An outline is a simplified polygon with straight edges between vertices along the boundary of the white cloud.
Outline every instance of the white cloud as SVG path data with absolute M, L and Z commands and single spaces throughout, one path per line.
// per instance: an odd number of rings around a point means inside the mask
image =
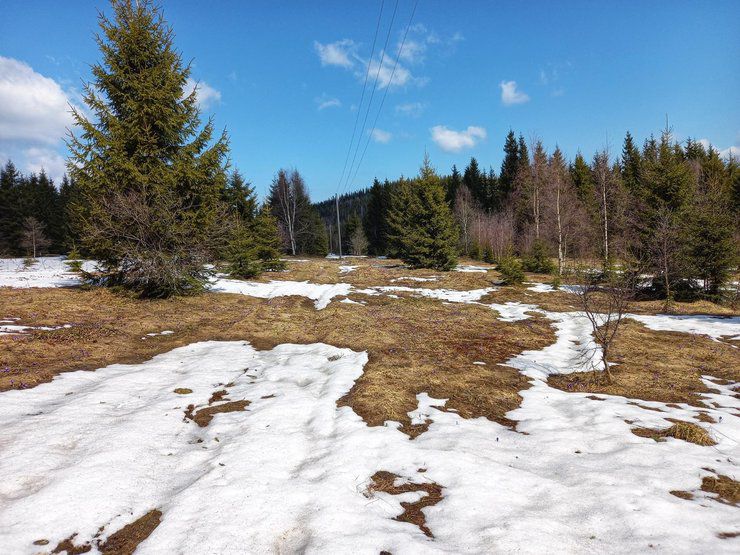
M 73 122 L 69 106 L 70 99 L 57 82 L 36 72 L 26 63 L 10 58 L 0 56 L 0 140 L 29 141 L 53 145 L 59 142 Z
M 64 157 L 54 149 L 38 147 L 30 147 L 23 152 L 25 159 L 25 171 L 38 173 L 43 169 L 58 185 L 66 170 L 66 162 Z
M 355 43 L 350 39 L 344 39 L 332 43 L 324 44 L 314 41 L 314 47 L 320 59 L 322 66 L 337 66 L 347 68 L 351 68 L 354 64 L 353 55 L 356 49 Z
M 402 48 L 399 42 L 398 47 L 399 59 L 410 64 L 419 63 L 423 61 L 427 46 L 422 42 L 410 39 L 409 39 L 403 44 Z
M 192 77 L 188 77 L 185 86 L 183 97 L 188 96 L 197 87 L 197 104 L 200 109 L 204 110 L 215 104 L 220 103 L 222 97 L 221 92 L 214 88 L 204 81 L 195 81 Z
M 512 105 L 525 103 L 529 101 L 530 97 L 522 91 L 517 90 L 517 82 L 512 80 L 513 81 L 503 81 L 500 83 L 501 93 L 501 100 L 503 104 L 507 106 Z
M 723 150 L 719 151 L 719 156 L 724 159 L 728 159 L 732 157 L 736 160 L 740 160 L 740 147 L 736 146 L 731 146 Z
M 734 145 L 724 149 L 720 150 L 713 146 L 713 145 L 707 138 L 703 138 L 696 141 L 700 144 L 707 150 L 711 147 L 715 149 L 718 153 L 719 157 L 723 159 L 728 159 L 733 156 L 736 160 L 740 159 L 740 147 Z
M 402 87 L 408 84 L 413 83 L 422 86 L 426 80 L 414 78 L 409 70 L 400 63 L 397 64 L 394 72 L 393 67 L 396 60 L 391 60 L 389 56 L 387 55 L 382 58 L 382 66 L 380 60 L 370 60 L 369 75 L 372 80 L 377 78 L 378 84 L 378 88 L 393 87 Z M 364 79 L 364 72 L 360 78 Z
M 385 144 L 389 142 L 392 138 L 392 133 L 376 128 L 371 131 L 371 137 L 375 142 Z
M 442 125 L 438 125 L 430 128 L 432 139 L 441 149 L 447 152 L 458 152 L 466 148 L 472 148 L 481 140 L 485 139 L 487 135 L 486 131 L 483 127 L 473 126 L 469 126 L 465 131 L 456 131 Z
M 401 104 L 395 106 L 395 110 L 396 114 L 398 114 L 413 117 L 419 117 L 425 109 L 425 105 L 420 102 L 413 102 L 409 103 L 405 103 Z
M 320 97 L 316 97 L 314 100 L 318 107 L 319 111 L 332 107 L 339 107 L 342 105 L 340 99 L 328 97 L 326 94 L 322 94 Z

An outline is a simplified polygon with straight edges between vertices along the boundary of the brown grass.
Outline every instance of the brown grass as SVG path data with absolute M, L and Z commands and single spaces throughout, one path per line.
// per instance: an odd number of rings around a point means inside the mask
M 114 363 L 138 363 L 182 345 L 204 340 L 248 340 L 258 349 L 268 349 L 280 343 L 326 343 L 369 353 L 369 361 L 362 376 L 340 404 L 350 406 L 371 425 L 381 425 L 387 420 L 401 421 L 407 434 L 418 435 L 425 427 L 412 427 L 407 412 L 417 409 L 416 395 L 423 391 L 436 398 L 449 398 L 447 408 L 455 409 L 465 418 L 483 416 L 507 425 L 514 425 L 504 415 L 520 404 L 519 392 L 529 384 L 516 370 L 500 364 L 526 349 L 539 349 L 554 341 L 553 329 L 545 319 L 537 318 L 514 323 L 500 322 L 495 312 L 482 306 L 443 303 L 429 299 L 363 297 L 367 306 L 333 303 L 321 311 L 316 311 L 311 301 L 300 298 L 257 299 L 239 295 L 215 294 L 160 301 L 139 301 L 101 289 L 0 289 L 0 301 L 4 314 L 21 318 L 21 323 L 52 325 L 72 323 L 74 327 L 48 332 L 37 332 L 23 336 L 0 336 L 0 370 L 0 390 L 32 386 L 49 380 L 62 371 L 95 369 Z M 141 339 L 146 333 L 170 329 L 175 334 Z M 472 365 L 474 361 L 486 362 L 486 366 Z
M 162 515 L 161 511 L 154 509 L 109 536 L 105 543 L 99 544 L 99 549 L 103 555 L 132 555 L 140 543 L 150 536 L 160 523 Z
M 74 543 L 74 539 L 77 535 L 76 533 L 67 538 L 59 543 L 52 552 L 53 554 L 66 553 L 66 555 L 79 555 L 90 552 L 93 547 L 88 543 L 77 545 Z
M 372 482 L 368 489 L 369 496 L 376 491 L 381 491 L 393 495 L 410 492 L 426 492 L 417 502 L 400 502 L 405 511 L 393 520 L 410 523 L 419 527 L 426 536 L 433 537 L 431 530 L 427 527 L 423 508 L 434 505 L 442 499 L 442 488 L 434 482 L 416 483 L 405 483 L 398 486 L 394 485 L 395 481 L 400 476 L 386 471 L 378 471 L 371 478 Z
M 350 406 L 371 425 L 381 425 L 387 420 L 400 421 L 405 432 L 413 436 L 424 431 L 426 426 L 412 426 L 406 413 L 417 408 L 416 393 L 425 392 L 434 397 L 450 399 L 446 406 L 467 418 L 483 416 L 506 425 L 513 425 L 504 414 L 520 405 L 519 391 L 528 387 L 528 380 L 502 363 L 525 349 L 539 349 L 555 341 L 550 323 L 539 316 L 519 322 L 500 322 L 495 312 L 482 306 L 443 303 L 430 299 L 355 296 L 367 304 L 363 306 L 334 303 L 317 312 L 310 300 L 297 297 L 266 300 L 226 294 L 207 294 L 197 297 L 143 302 L 102 289 L 0 289 L 1 317 L 18 317 L 20 324 L 53 326 L 70 323 L 72 328 L 14 336 L 0 336 L 0 390 L 32 387 L 68 370 L 91 370 L 115 363 L 138 363 L 179 346 L 202 340 L 248 340 L 259 349 L 268 349 L 277 344 L 322 342 L 369 353 L 369 362 L 361 378 L 339 404 Z M 589 374 L 552 377 L 550 384 L 568 390 L 615 394 L 670 402 L 697 402 L 695 393 L 707 390 L 697 377 L 703 373 L 738 380 L 737 349 L 700 337 L 651 331 L 628 321 L 614 351 L 621 365 L 615 368 L 615 385 L 608 387 L 592 384 Z M 391 280 L 404 276 L 440 276 L 437 282 L 396 282 L 411 287 L 466 289 L 487 287 L 498 278 L 497 272 L 474 273 L 409 270 L 396 260 L 352 259 L 340 261 L 313 258 L 308 262 L 290 262 L 288 272 L 266 274 L 259 279 L 286 279 L 330 283 L 345 281 L 360 287 L 392 284 Z M 573 297 L 565 292 L 536 294 L 523 288 L 504 287 L 490 296 L 492 302 L 520 301 L 540 304 L 551 310 L 573 310 Z M 340 276 L 339 264 L 359 265 L 357 270 Z M 176 332 L 170 335 L 141 338 L 166 329 Z M 533 280 L 546 280 L 548 276 L 528 276 Z M 485 366 L 472 365 L 473 360 L 485 362 Z
M 613 384 L 608 384 L 590 372 L 551 376 L 548 380 L 548 384 L 564 391 L 602 393 L 665 403 L 685 403 L 697 406 L 703 406 L 698 394 L 710 391 L 700 379 L 703 374 L 740 382 L 740 368 L 738 350 L 724 343 L 713 341 L 707 337 L 682 333 L 650 330 L 636 321 L 627 319 L 623 323 L 612 349 L 613 360 L 619 364 L 612 368 Z
M 705 429 L 694 423 L 676 420 L 672 420 L 674 424 L 668 428 L 664 429 L 640 428 L 635 428 L 631 430 L 633 434 L 643 437 L 653 438 L 656 441 L 663 441 L 665 438 L 670 437 L 703 446 L 712 446 L 717 444 Z
M 702 480 L 701 489 L 706 492 L 716 494 L 716 500 L 720 502 L 735 506 L 740 502 L 740 483 L 732 478 L 724 475 L 718 475 L 716 476 L 705 476 Z

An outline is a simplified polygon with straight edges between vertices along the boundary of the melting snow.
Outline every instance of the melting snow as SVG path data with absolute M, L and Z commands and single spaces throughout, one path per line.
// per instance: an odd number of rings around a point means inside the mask
M 453 270 L 460 272 L 478 272 L 485 273 L 489 270 L 495 269 L 491 266 L 486 266 L 464 265 L 459 265 Z
M 706 335 L 715 340 L 726 338 L 740 341 L 740 317 L 722 317 L 703 315 L 669 315 L 665 314 L 651 315 L 645 315 L 629 314 L 628 317 L 641 323 L 651 330 L 664 331 L 675 331 L 679 332 Z
M 643 426 L 669 427 L 668 417 L 689 419 L 697 414 L 697 407 L 662 408 L 665 412 L 647 411 L 621 397 L 602 395 L 600 401 L 550 388 L 543 379 L 577 356 L 587 330 L 570 316 L 556 321 L 557 341 L 553 346 L 514 357 L 509 363 L 532 378 L 532 387 L 521 392 L 523 404 L 506 416 L 518 421 L 519 433 L 483 418 L 466 420 L 444 408 L 446 400 L 419 393 L 417 408 L 408 414 L 416 423 L 430 423 L 429 430 L 411 442 L 394 423 L 370 428 L 349 408 L 335 405 L 361 374 L 368 355 L 325 345 L 281 345 L 270 351 L 257 351 L 244 342 L 203 342 L 179 348 L 139 365 L 113 365 L 95 372 L 69 372 L 31 390 L 1 392 L 0 465 L 0 542 L 9 553 L 34 553 L 33 540 L 48 539 L 51 546 L 77 532 L 76 543 L 92 540 L 102 526 L 101 540 L 155 507 L 163 512 L 162 522 L 136 553 L 223 553 L 240 546 L 252 552 L 374 553 L 593 552 L 664 552 L 732 552 L 732 541 L 719 539 L 717 533 L 736 530 L 737 510 L 700 494 L 692 502 L 670 495 L 670 490 L 697 490 L 708 466 L 723 474 L 735 475 L 740 420 L 731 409 L 706 408 L 720 422 L 709 428 L 719 445 L 710 449 L 672 439 L 659 443 L 632 434 L 625 418 Z M 379 470 L 394 472 L 404 481 L 430 480 L 442 486 L 443 501 L 423 510 L 435 538 L 428 539 L 415 525 L 394 521 L 408 496 L 368 494 L 369 477 Z M 212 392 L 226 387 L 228 400 L 250 400 L 245 411 L 218 415 L 203 429 L 183 416 L 187 404 L 205 407 Z M 733 393 L 730 385 L 711 397 L 727 407 Z M 177 387 L 193 390 L 188 396 L 173 393 Z
M 6 286 L 18 288 L 43 287 L 57 287 L 74 286 L 80 284 L 80 279 L 77 274 L 70 272 L 64 257 L 39 257 L 35 263 L 28 267 L 25 266 L 23 258 L 0 259 L 0 286 Z M 86 271 L 93 271 L 95 267 L 95 261 L 84 261 L 82 267 Z
M 335 296 L 347 296 L 352 291 L 352 286 L 346 283 L 328 284 L 316 284 L 305 281 L 301 282 L 293 281 L 280 281 L 274 280 L 266 283 L 237 280 L 218 277 L 212 280 L 211 290 L 216 292 L 235 293 L 260 298 L 270 298 L 295 295 L 306 297 L 313 300 L 316 308 L 320 310 L 326 307 Z
M 351 272 L 360 267 L 356 265 L 340 265 L 339 268 L 340 273 L 346 274 Z

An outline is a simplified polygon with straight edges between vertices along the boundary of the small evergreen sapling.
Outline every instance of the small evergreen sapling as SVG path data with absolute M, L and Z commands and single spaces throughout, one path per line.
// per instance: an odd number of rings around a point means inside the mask
M 497 268 L 502 277 L 502 280 L 505 285 L 518 285 L 523 282 L 525 275 L 521 264 L 519 260 L 509 254 L 502 258 L 499 262 Z

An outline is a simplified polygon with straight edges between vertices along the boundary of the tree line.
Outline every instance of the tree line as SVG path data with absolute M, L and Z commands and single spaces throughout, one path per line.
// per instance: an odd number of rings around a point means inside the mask
M 344 253 L 396 256 L 414 266 L 450 270 L 460 255 L 498 263 L 511 277 L 525 270 L 563 274 L 572 260 L 596 260 L 604 276 L 621 266 L 650 276 L 650 294 L 667 298 L 717 295 L 737 263 L 740 195 L 740 170 L 735 159 L 722 160 L 716 150 L 691 139 L 680 145 L 668 129 L 638 146 L 629 132 L 618 155 L 602 149 L 588 161 L 579 153 L 569 162 L 558 148 L 549 153 L 538 139 L 528 142 L 510 130 L 506 138 L 501 170 L 483 169 L 474 157 L 461 173 L 454 165 L 449 175 L 439 175 L 426 156 L 417 176 L 379 183 L 376 179 L 370 188 L 341 196 L 339 226 L 332 201 L 312 204 L 304 179 L 296 169 L 280 169 L 274 177 L 266 202 L 260 206 L 252 186 L 229 163 L 229 140 L 225 130 L 216 136 L 213 120 L 201 121 L 196 90 L 185 92 L 190 70 L 175 48 L 172 30 L 152 1 L 112 0 L 112 18 L 101 14 L 98 41 L 103 59 L 92 66 L 93 81 L 84 87 L 85 112 L 73 110 L 75 126 L 68 143 L 71 154 L 66 175 L 58 189 L 45 173 L 21 175 L 10 161 L 0 171 L 0 253 L 26 255 L 74 250 L 99 261 L 101 271 L 88 279 L 157 297 L 200 291 L 208 281 L 214 264 L 223 263 L 233 276 L 244 277 L 282 268 L 281 253 L 322 256 L 341 247 Z
M 649 288 L 655 297 L 682 298 L 699 295 L 716 296 L 737 264 L 740 214 L 740 168 L 732 157 L 724 161 L 716 150 L 691 139 L 680 145 L 667 128 L 658 137 L 650 136 L 639 148 L 630 133 L 626 134 L 621 152 L 614 155 L 604 148 L 587 161 L 580 152 L 569 162 L 558 147 L 548 153 L 540 139 L 528 142 L 510 130 L 504 143 L 504 158 L 499 172 L 482 169 L 474 157 L 461 173 L 454 165 L 450 174 L 438 177 L 426 159 L 418 178 L 375 183 L 352 203 L 363 208 L 345 216 L 344 227 L 361 216 L 369 254 L 403 256 L 409 241 L 443 244 L 454 241 L 454 253 L 493 263 L 519 256 L 527 271 L 563 274 L 570 260 L 595 260 L 604 274 L 614 271 L 616 264 L 653 276 Z M 436 205 L 436 237 L 419 237 L 418 225 L 412 221 L 400 222 L 399 213 L 408 209 L 408 188 L 429 189 L 431 181 L 444 193 L 443 202 L 454 217 L 454 233 L 448 233 L 448 217 L 443 207 L 424 197 L 417 202 L 429 208 Z

